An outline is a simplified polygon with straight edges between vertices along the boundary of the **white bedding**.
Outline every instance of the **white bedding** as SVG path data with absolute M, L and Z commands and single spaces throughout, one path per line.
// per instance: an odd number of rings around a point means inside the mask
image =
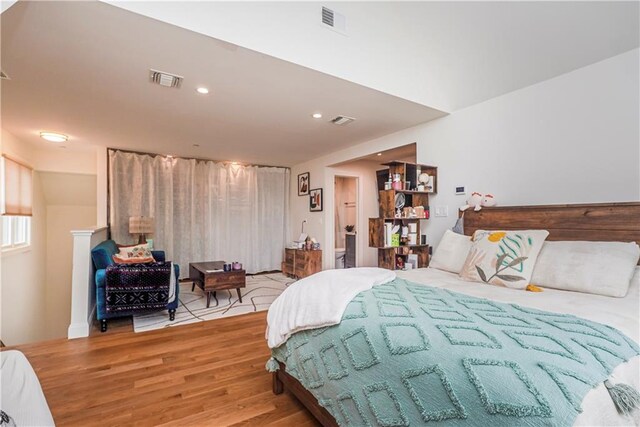
M 468 295 L 554 312 L 571 314 L 615 327 L 636 341 L 640 343 L 640 326 L 639 322 L 640 300 L 640 268 L 637 269 L 626 297 L 619 298 L 550 289 L 538 293 L 464 281 L 456 274 L 430 268 L 398 272 L 398 277 L 414 282 L 448 289 Z M 329 270 L 302 280 L 291 286 L 271 306 L 268 316 L 268 336 L 270 349 L 279 346 L 297 331 L 331 325 L 339 323 L 348 303 L 360 292 L 371 288 L 372 284 L 380 284 L 393 279 L 394 275 L 390 274 L 386 276 L 378 269 L 351 269 L 347 270 Z M 574 426 L 603 426 L 640 425 L 640 411 L 636 411 L 632 420 L 619 415 L 604 385 L 600 384 L 586 395 L 582 405 L 584 411 L 576 419 Z M 640 357 L 634 357 L 629 362 L 619 365 L 611 375 L 613 383 L 624 382 L 640 390 Z
M 635 341 L 640 343 L 640 268 L 637 268 L 628 293 L 624 298 L 609 297 L 583 293 L 548 289 L 538 293 L 512 289 L 461 280 L 458 275 L 430 268 L 398 272 L 398 277 L 414 282 L 447 289 L 469 295 L 554 312 L 570 314 L 612 326 L 623 332 Z M 640 411 L 635 411 L 633 419 L 625 418 L 619 415 L 604 385 L 600 384 L 586 395 L 582 403 L 583 412 L 577 418 L 573 426 L 603 426 L 640 425 Z M 624 382 L 640 390 L 640 355 L 618 366 L 613 372 L 611 378 L 614 383 Z
M 54 422 L 36 374 L 25 356 L 19 351 L 11 350 L 0 352 L 0 408 L 13 418 L 17 426 L 53 426 Z
M 326 270 L 298 281 L 289 286 L 271 305 L 268 312 L 266 337 L 270 348 L 275 348 L 286 342 L 291 335 L 299 331 L 333 325 L 340 323 L 343 314 L 350 301 L 358 294 L 375 286 L 390 282 L 396 278 L 395 272 L 379 268 L 356 268 L 352 269 Z

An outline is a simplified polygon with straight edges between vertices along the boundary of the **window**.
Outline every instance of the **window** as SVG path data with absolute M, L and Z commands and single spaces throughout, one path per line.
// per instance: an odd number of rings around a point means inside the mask
M 4 250 L 29 246 L 30 242 L 30 230 L 31 218 L 24 216 L 2 216 L 2 249 Z
M 32 169 L 24 164 L 3 155 L 0 162 L 0 175 L 2 179 L 2 185 L 0 185 L 0 203 L 2 211 L 2 251 L 29 246 L 32 208 Z

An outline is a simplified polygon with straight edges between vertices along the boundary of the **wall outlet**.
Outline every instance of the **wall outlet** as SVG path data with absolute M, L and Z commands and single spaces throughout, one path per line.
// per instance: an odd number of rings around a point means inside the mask
M 447 217 L 448 215 L 448 206 L 436 206 L 435 209 L 434 216 L 437 217 Z

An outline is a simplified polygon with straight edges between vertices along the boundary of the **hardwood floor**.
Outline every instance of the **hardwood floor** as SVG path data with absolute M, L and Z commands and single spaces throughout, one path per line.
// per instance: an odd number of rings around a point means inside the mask
M 15 347 L 25 354 L 35 369 L 57 425 L 144 426 L 169 425 L 192 426 L 234 426 L 273 425 L 318 426 L 317 422 L 296 399 L 287 393 L 276 396 L 271 392 L 271 375 L 263 368 L 270 354 L 264 336 L 266 321 L 266 311 L 143 333 L 119 331 L 82 339 L 70 340 L 63 339 Z

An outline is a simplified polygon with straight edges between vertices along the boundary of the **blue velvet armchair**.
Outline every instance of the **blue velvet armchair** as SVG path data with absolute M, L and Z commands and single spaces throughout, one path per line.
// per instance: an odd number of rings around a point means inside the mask
M 101 325 L 101 332 L 107 331 L 107 319 L 126 316 L 134 314 L 134 312 L 129 312 L 107 313 L 106 306 L 106 292 L 105 288 L 106 280 L 106 268 L 114 263 L 112 256 L 119 251 L 116 243 L 112 240 L 106 240 L 97 245 L 91 252 L 92 259 L 96 270 L 95 275 L 96 297 L 96 308 L 97 318 Z M 175 318 L 175 313 L 179 302 L 178 298 L 179 292 L 179 265 L 175 264 L 174 265 L 176 279 L 175 300 L 166 305 L 172 322 Z M 152 251 L 152 254 L 156 261 L 165 261 L 165 255 L 164 251 Z

